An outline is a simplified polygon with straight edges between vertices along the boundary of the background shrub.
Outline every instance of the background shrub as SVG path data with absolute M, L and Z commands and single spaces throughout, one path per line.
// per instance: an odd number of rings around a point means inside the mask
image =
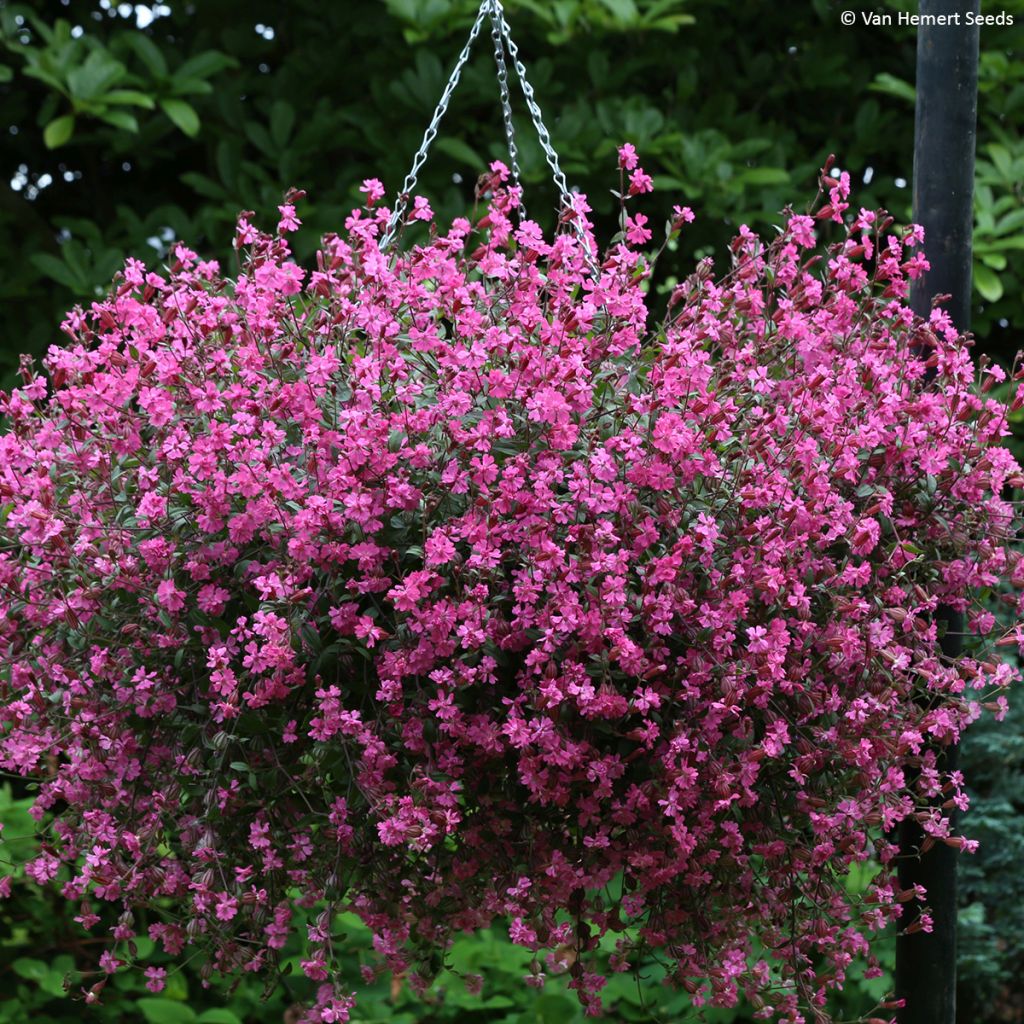
M 325 4 L 315 0 L 208 0 L 195 4 L 71 0 L 3 3 L 0 24 L 7 50 L 0 76 L 2 172 L 10 187 L 0 188 L 0 368 L 12 369 L 21 350 L 43 351 L 66 308 L 97 295 L 126 256 L 160 260 L 176 238 L 220 256 L 239 209 L 251 209 L 268 222 L 286 186 L 306 188 L 312 199 L 297 252 L 308 258 L 321 234 L 338 226 L 365 174 L 377 172 L 391 189 L 401 181 L 476 8 L 475 0 L 357 0 Z M 590 194 L 606 229 L 615 209 L 601 171 L 618 140 L 636 143 L 664 196 L 681 192 L 701 216 L 679 250 L 680 266 L 727 243 L 740 221 L 764 229 L 785 203 L 806 194 L 823 159 L 833 151 L 852 176 L 861 202 L 909 220 L 913 129 L 914 29 L 841 27 L 839 0 L 772 5 L 714 0 L 509 0 L 507 8 L 570 180 Z M 976 204 L 975 328 L 991 352 L 1012 356 L 1024 314 L 1024 58 L 1024 0 L 999 0 L 1017 24 L 983 29 Z M 482 40 L 453 104 L 423 182 L 443 221 L 467 209 L 477 173 L 504 149 L 489 40 Z M 535 214 L 553 203 L 547 169 L 518 104 L 523 166 Z M 879 7 L 892 13 L 917 9 L 913 0 L 887 0 Z

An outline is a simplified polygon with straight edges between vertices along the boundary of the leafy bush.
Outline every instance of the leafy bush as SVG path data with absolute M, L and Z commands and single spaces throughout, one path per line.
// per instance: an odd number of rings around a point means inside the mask
M 537 224 L 517 218 L 519 191 L 496 162 L 477 188 L 491 199 L 476 227 L 461 218 L 442 234 L 418 197 L 405 228 L 422 240 L 405 253 L 380 251 L 383 186 L 370 178 L 342 236 L 327 236 L 308 281 L 286 240 L 300 225 L 291 196 L 271 237 L 241 218 L 234 245 L 245 257 L 235 282 L 179 244 L 167 276 L 130 261 L 107 300 L 68 315 L 66 344 L 2 402 L 13 429 L 0 440 L 4 673 L 0 765 L 37 779 L 46 843 L 21 870 L 41 886 L 58 878 L 82 925 L 110 936 L 99 967 L 110 975 L 138 959 L 139 913 L 149 912 L 145 936 L 173 959 L 195 944 L 210 956 L 204 971 L 272 973 L 303 924 L 302 973 L 319 987 L 303 1020 L 348 1020 L 353 1005 L 340 962 L 336 913 L 355 913 L 371 931 L 381 965 L 363 970 L 368 985 L 385 966 L 425 993 L 454 937 L 507 915 L 511 940 L 528 951 L 527 984 L 561 974 L 593 1015 L 612 977 L 659 960 L 688 1005 L 732 1008 L 744 994 L 761 1018 L 794 1021 L 842 985 L 852 960 L 865 957 L 868 978 L 882 973 L 864 935 L 897 920 L 903 903 L 885 830 L 914 814 L 932 844 L 971 845 L 952 833 L 948 807 L 963 804 L 962 779 L 937 771 L 934 745 L 954 741 L 979 708 L 961 696 L 966 685 L 994 698 L 1014 675 L 1003 662 L 937 659 L 936 607 L 1020 574 L 1003 486 L 1023 479 L 1005 448 L 1006 406 L 975 391 L 968 348 L 939 309 L 923 322 L 901 302 L 925 263 L 916 227 L 896 235 L 887 216 L 861 210 L 815 272 L 816 224 L 844 223 L 850 180 L 824 174 L 814 214 L 792 215 L 770 245 L 745 228 L 718 283 L 708 261 L 673 292 L 663 328 L 647 327 L 649 218 L 626 207 L 652 188 L 630 145 L 619 150 L 622 233 L 599 261 L 583 196 L 562 213 L 568 231 L 547 242 Z M 880 868 L 862 892 L 844 882 L 851 869 L 877 859 Z M 150 963 L 145 983 L 158 996 L 167 971 Z M 984 638 L 996 620 L 982 609 L 970 624 Z M 665 244 L 693 218 L 677 206 Z M 982 390 L 1006 377 L 991 366 Z
M 1024 850 L 1024 703 L 1012 699 L 1006 721 L 999 727 L 984 719 L 967 731 L 960 758 L 971 798 L 971 808 L 963 822 L 980 844 L 976 857 L 962 859 L 959 884 L 961 903 L 959 946 L 958 1014 L 964 1022 L 1015 1019 L 1021 1012 L 1020 978 L 1024 975 L 1024 880 L 1020 871 Z
M 321 3 L 317 0 L 203 0 L 202 4 L 134 5 L 70 1 L 0 4 L 7 68 L 0 67 L 5 176 L 19 191 L 0 190 L 0 291 L 6 312 L 0 331 L 0 370 L 12 385 L 20 351 L 44 352 L 67 307 L 102 296 L 112 273 L 128 256 L 159 264 L 177 239 L 227 262 L 231 229 L 241 208 L 270 219 L 287 185 L 298 184 L 313 196 L 294 246 L 301 262 L 311 258 L 323 233 L 337 229 L 355 196 L 363 168 L 374 167 L 389 187 L 398 187 L 477 4 L 472 0 Z M 683 276 L 696 257 L 722 252 L 740 223 L 768 231 L 785 202 L 804 193 L 826 153 L 840 152 L 868 207 L 884 206 L 909 221 L 913 128 L 914 29 L 842 29 L 835 0 L 793 5 L 737 4 L 728 0 L 508 0 L 507 7 L 570 178 L 590 195 L 598 224 L 610 231 L 616 212 L 600 167 L 622 137 L 640 145 L 660 187 L 684 194 L 703 216 L 683 238 L 672 272 Z M 1005 0 L 1017 27 L 987 26 L 982 33 L 974 326 L 988 353 L 1011 360 L 1024 318 L 1024 195 L 1022 191 L 1024 64 L 1021 53 L 1024 0 Z M 503 150 L 492 57 L 481 44 L 442 131 L 437 161 L 427 168 L 423 187 L 446 222 L 471 208 L 473 179 Z M 547 174 L 540 149 L 525 138 L 521 161 L 529 186 L 539 189 Z M 110 81 L 84 102 L 72 88 L 89 62 Z M 73 116 L 74 132 L 60 147 L 55 132 Z M 915 0 L 887 0 L 888 11 L 916 9 Z M 656 223 L 671 214 L 668 202 L 651 215 Z

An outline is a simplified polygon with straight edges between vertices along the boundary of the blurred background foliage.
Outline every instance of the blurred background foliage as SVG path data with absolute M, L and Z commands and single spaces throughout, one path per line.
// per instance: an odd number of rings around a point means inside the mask
M 297 254 L 308 259 L 322 233 L 340 227 L 364 176 L 379 176 L 393 192 L 405 173 L 476 10 L 476 0 L 178 0 L 142 4 L 102 0 L 0 2 L 0 384 L 11 384 L 21 351 L 40 353 L 57 340 L 64 311 L 101 295 L 127 255 L 158 266 L 177 239 L 232 268 L 232 226 L 240 210 L 252 210 L 266 226 L 288 186 L 306 189 Z M 902 221 L 911 215 L 915 37 L 913 28 L 840 25 L 841 0 L 781 4 L 727 0 L 504 0 L 569 181 L 588 193 L 606 238 L 614 228 L 615 147 L 634 142 L 658 189 L 645 208 L 655 223 L 677 202 L 689 203 L 699 215 L 670 259 L 679 272 L 704 255 L 720 255 L 740 222 L 768 232 L 787 202 L 800 209 L 813 195 L 817 170 L 832 151 L 853 180 L 858 205 L 887 207 Z M 963 746 L 964 769 L 977 797 L 964 828 L 983 841 L 980 854 L 963 862 L 960 1017 L 964 1024 L 1024 1023 L 1024 710 L 1018 702 L 1007 723 L 977 726 Z M 981 349 L 1007 362 L 1019 346 L 1024 311 L 1024 0 L 984 1 L 983 12 L 1010 15 L 1015 23 L 982 28 L 975 224 L 974 328 Z M 64 996 L 98 980 L 86 975 L 97 951 L 57 898 L 16 882 L 32 844 L 16 839 L 29 831 L 26 798 L 0 788 L 1 874 L 15 874 L 13 896 L 0 902 L 0 1024 L 81 1021 L 86 1008 Z M 450 959 L 458 971 L 488 976 L 482 996 L 469 996 L 458 973 L 443 976 L 423 1001 L 398 979 L 382 976 L 361 1002 L 355 1020 L 402 1022 L 496 1021 L 508 1024 L 558 1024 L 580 1020 L 575 1003 L 557 977 L 542 993 L 522 986 L 523 954 L 494 931 L 460 939 Z M 146 992 L 140 972 L 117 974 L 106 986 L 94 1019 L 162 1024 L 231 1024 L 295 1019 L 289 1008 L 304 992 L 295 975 L 265 1000 L 261 981 L 204 983 L 199 963 L 189 963 L 159 996 Z M 442 220 L 467 211 L 477 174 L 504 149 L 489 38 L 480 40 L 420 182 Z M 608 988 L 609 1020 L 690 1020 L 685 998 L 662 991 L 654 969 L 642 981 L 619 975 Z M 555 196 L 542 155 L 520 106 L 517 119 L 531 215 L 550 221 Z M 852 983 L 833 1009 L 849 1018 L 870 1009 L 892 982 L 885 978 Z M 341 921 L 355 989 L 370 940 L 364 928 Z M 710 1024 L 750 1022 L 749 1009 L 707 1012 Z M 884 0 L 873 9 L 893 14 L 917 9 L 913 0 Z M 157 965 L 162 958 L 140 940 L 133 956 Z
M 308 258 L 322 232 L 337 228 L 358 198 L 360 179 L 376 174 L 394 191 L 405 173 L 475 12 L 476 0 L 172 0 L 145 4 L 100 0 L 0 1 L 0 134 L 3 164 L 0 185 L 0 377 L 8 381 L 20 351 L 45 351 L 65 310 L 100 294 L 127 254 L 158 265 L 175 239 L 230 263 L 231 228 L 240 209 L 252 210 L 268 225 L 287 186 L 308 190 L 298 255 Z M 914 29 L 840 25 L 841 0 L 808 0 L 800 4 L 735 3 L 731 0 L 507 0 L 506 7 L 571 183 L 586 191 L 610 235 L 617 143 L 633 141 L 659 189 L 645 207 L 655 223 L 676 201 L 690 204 L 699 215 L 673 257 L 681 270 L 697 256 L 720 253 L 740 222 L 768 231 L 784 204 L 802 207 L 813 195 L 816 171 L 831 151 L 854 180 L 856 202 L 886 206 L 902 221 L 910 218 L 914 92 Z M 1012 359 L 1024 314 L 1024 0 L 1000 0 L 982 10 L 1011 15 L 1015 24 L 983 27 L 976 202 L 974 330 L 990 353 Z M 420 181 L 442 219 L 466 211 L 478 171 L 504 151 L 490 39 L 483 37 Z M 532 215 L 552 208 L 555 195 L 521 104 L 517 116 Z M 885 0 L 878 11 L 914 11 L 914 0 Z

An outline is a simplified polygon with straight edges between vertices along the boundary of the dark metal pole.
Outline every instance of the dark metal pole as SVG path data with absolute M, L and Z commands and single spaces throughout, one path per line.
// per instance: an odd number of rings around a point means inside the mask
M 970 325 L 974 168 L 977 103 L 979 27 L 967 23 L 968 14 L 979 14 L 979 0 L 920 0 L 917 42 L 916 107 L 913 182 L 914 220 L 925 227 L 925 249 L 931 268 L 912 289 L 911 304 L 917 313 L 928 316 L 934 295 L 949 295 L 945 307 L 958 329 L 965 332 Z M 900 825 L 900 882 L 905 889 L 918 882 L 926 888 L 934 931 L 899 936 L 896 944 L 896 995 L 907 1003 L 899 1014 L 900 1024 L 956 1024 L 957 851 L 940 842 L 919 857 L 923 834 L 916 822 L 906 821 Z M 938 618 L 946 626 L 941 648 L 945 657 L 956 657 L 962 651 L 963 616 L 951 609 L 941 609 Z M 957 748 L 949 745 L 940 751 L 940 771 L 956 768 Z M 913 902 L 901 922 L 909 925 L 921 911 Z

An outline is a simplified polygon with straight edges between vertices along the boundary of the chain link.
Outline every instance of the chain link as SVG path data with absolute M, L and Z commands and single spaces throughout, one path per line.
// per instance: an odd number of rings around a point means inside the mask
M 513 39 L 500 0 L 484 0 L 491 4 L 501 28 L 501 32 L 508 52 L 511 57 L 532 121 L 547 162 L 552 172 L 554 182 L 559 191 L 561 203 L 572 206 L 572 193 L 569 188 L 565 176 L 560 167 L 558 156 L 554 149 L 532 86 L 528 80 L 526 68 L 519 56 L 518 46 Z
M 529 81 L 526 68 L 519 56 L 518 46 L 513 39 L 500 0 L 489 0 L 500 22 L 503 39 L 514 66 L 537 136 L 559 193 L 561 206 L 574 211 L 573 194 L 561 169 L 558 156 L 553 146 L 532 86 Z M 572 223 L 580 239 L 589 266 L 596 273 L 598 269 L 586 231 L 579 216 L 573 216 Z
M 486 19 L 490 18 L 504 124 L 514 184 L 520 185 L 520 172 L 509 91 L 505 51 L 510 56 L 537 136 L 552 174 L 563 207 L 573 209 L 573 196 L 561 167 L 524 64 L 520 58 L 518 47 L 513 38 L 500 0 L 482 0 L 477 16 L 413 161 L 412 167 L 405 179 L 380 244 L 382 250 L 393 242 L 422 168 L 470 54 L 471 49 Z M 597 269 L 586 231 L 578 217 L 573 217 L 573 224 L 582 242 L 587 260 L 592 269 Z M 525 209 L 521 204 L 520 215 L 525 217 Z
M 520 187 L 520 171 L 508 82 L 508 78 L 499 8 L 491 1 L 490 5 L 491 29 L 503 117 L 509 155 L 512 179 L 515 186 Z M 518 209 L 520 220 L 526 217 L 525 204 L 521 193 Z
M 412 193 L 416 186 L 419 173 L 426 159 L 431 145 L 437 135 L 440 123 L 447 111 L 451 97 L 459 82 L 463 68 L 467 62 L 473 45 L 489 12 L 491 0 L 484 0 L 468 37 L 435 110 L 432 119 L 425 132 L 411 168 L 404 181 L 380 244 L 382 250 L 387 248 L 394 239 Z

